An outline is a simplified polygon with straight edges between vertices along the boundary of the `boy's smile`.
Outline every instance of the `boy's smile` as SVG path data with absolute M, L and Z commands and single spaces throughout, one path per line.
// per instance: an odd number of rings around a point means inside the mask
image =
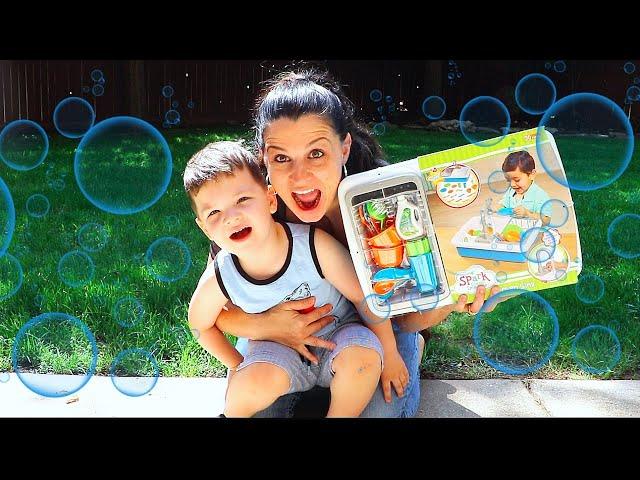
M 197 213 L 196 222 L 203 232 L 220 247 L 235 254 L 248 248 L 259 248 L 273 228 L 273 221 L 270 215 L 275 212 L 277 207 L 277 201 L 275 195 L 267 191 L 266 186 L 258 183 L 253 177 L 248 169 L 238 169 L 231 175 L 220 175 L 217 180 L 211 180 L 204 183 L 193 197 Z

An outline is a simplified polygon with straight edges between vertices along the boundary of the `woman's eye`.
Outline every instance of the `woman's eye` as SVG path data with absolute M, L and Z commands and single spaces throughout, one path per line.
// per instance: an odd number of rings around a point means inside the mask
M 220 211 L 218 210 L 214 210 L 210 212 L 208 216 L 210 217 L 214 215 Z
M 237 203 L 241 203 L 245 201 L 250 199 L 250 197 L 241 197 L 238 201 Z
M 312 158 L 320 158 L 325 154 L 320 150 L 316 150 L 318 149 L 311 151 L 310 156 Z
M 285 155 L 281 154 L 278 154 L 274 157 L 274 161 L 279 163 L 283 163 L 287 161 L 288 161 L 288 159 Z

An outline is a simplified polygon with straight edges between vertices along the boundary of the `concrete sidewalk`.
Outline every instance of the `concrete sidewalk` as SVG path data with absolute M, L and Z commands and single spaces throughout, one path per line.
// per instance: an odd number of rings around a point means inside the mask
M 421 402 L 417 416 L 422 418 L 519 417 L 640 417 L 640 381 L 634 380 L 493 380 L 422 380 Z M 150 393 L 137 397 L 127 396 L 116 389 L 109 377 L 92 377 L 88 383 L 74 394 L 57 398 L 44 397 L 29 390 L 15 374 L 9 374 L 9 381 L 0 384 L 0 417 L 216 417 L 222 410 L 226 380 L 214 378 L 160 378 Z M 33 375 L 32 379 L 49 391 L 71 384 L 69 380 L 78 377 Z M 126 379 L 132 386 L 145 384 L 149 379 Z

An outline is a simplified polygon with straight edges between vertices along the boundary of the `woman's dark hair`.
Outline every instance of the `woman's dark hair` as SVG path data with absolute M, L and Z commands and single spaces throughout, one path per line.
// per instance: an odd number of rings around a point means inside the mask
M 263 149 L 264 143 L 263 134 L 266 127 L 272 122 L 281 118 L 296 120 L 302 115 L 311 114 L 319 115 L 329 120 L 342 141 L 349 132 L 352 138 L 350 153 L 346 166 L 349 173 L 359 173 L 388 164 L 383 158 L 383 153 L 377 141 L 364 125 L 360 124 L 355 117 L 355 109 L 353 103 L 346 97 L 339 84 L 326 72 L 309 69 L 296 72 L 284 72 L 269 80 L 256 101 L 254 124 L 256 148 Z
M 503 172 L 515 171 L 516 169 L 520 169 L 524 173 L 528 175 L 535 169 L 535 162 L 532 156 L 528 152 L 523 150 L 510 153 L 505 159 L 503 163 L 502 168 Z

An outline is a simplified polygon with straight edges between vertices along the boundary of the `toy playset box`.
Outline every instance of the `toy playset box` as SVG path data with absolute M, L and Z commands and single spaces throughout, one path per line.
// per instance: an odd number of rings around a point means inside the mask
M 531 129 L 484 141 L 482 145 L 471 144 L 423 156 L 359 174 L 346 176 L 339 186 L 339 200 L 350 250 L 359 279 L 370 309 L 382 317 L 435 308 L 456 302 L 460 294 L 467 294 L 470 302 L 478 285 L 499 285 L 502 290 L 514 288 L 532 291 L 576 283 L 582 264 L 578 231 L 570 190 L 552 178 L 566 178 L 554 137 L 544 129 Z M 509 153 L 527 151 L 535 163 L 535 172 L 503 171 L 503 164 Z

